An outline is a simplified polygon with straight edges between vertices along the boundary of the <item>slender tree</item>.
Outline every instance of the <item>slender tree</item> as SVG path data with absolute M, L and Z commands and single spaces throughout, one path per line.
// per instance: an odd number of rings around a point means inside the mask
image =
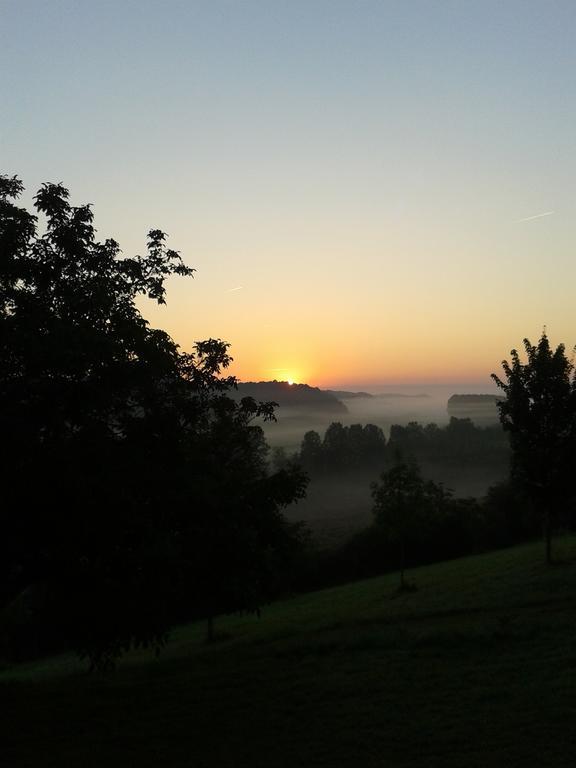
M 400 461 L 390 469 L 382 473 L 380 482 L 372 484 L 373 509 L 376 524 L 386 529 L 391 537 L 397 541 L 399 553 L 400 590 L 406 589 L 405 573 L 407 546 L 411 531 L 417 523 L 418 518 L 422 511 L 425 495 L 425 486 L 418 467 L 415 463 L 407 463 Z
M 301 444 L 299 458 L 303 466 L 309 471 L 316 472 L 322 468 L 322 461 L 323 457 L 322 450 L 322 443 L 319 433 L 311 429 L 305 433 Z
M 573 362 L 567 357 L 564 344 L 560 344 L 553 350 L 544 331 L 537 345 L 533 345 L 528 339 L 524 339 L 526 362 L 522 361 L 517 350 L 511 350 L 511 362 L 503 360 L 504 379 L 492 373 L 492 378 L 505 395 L 505 399 L 498 404 L 502 425 L 510 434 L 512 453 L 512 476 L 526 488 L 542 516 L 546 563 L 552 562 L 552 533 L 560 511 L 572 494 L 573 476 L 576 448 L 576 385 Z
M 372 484 L 373 510 L 376 525 L 384 529 L 393 541 L 397 542 L 399 555 L 400 591 L 409 588 L 405 578 L 405 572 L 410 542 L 426 536 L 427 532 L 434 520 L 439 521 L 445 516 L 453 505 L 452 492 L 444 486 L 422 478 L 419 466 L 415 461 L 403 461 L 399 455 L 395 464 L 388 470 L 382 473 L 379 482 Z

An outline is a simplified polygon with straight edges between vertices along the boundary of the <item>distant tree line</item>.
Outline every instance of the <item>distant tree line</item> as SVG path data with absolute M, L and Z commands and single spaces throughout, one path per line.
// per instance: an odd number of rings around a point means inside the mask
M 441 428 L 433 423 L 422 425 L 416 422 L 411 422 L 406 425 L 391 425 L 388 452 L 398 451 L 402 455 L 408 457 L 413 456 L 420 460 L 447 461 L 456 461 L 461 464 L 486 462 L 495 463 L 508 462 L 510 454 L 509 438 L 500 425 L 478 426 L 469 418 L 451 417 L 449 423 Z
M 508 436 L 500 425 L 478 427 L 468 418 L 460 419 L 453 416 L 446 426 L 441 427 L 433 423 L 425 425 L 413 421 L 405 425 L 392 425 L 388 441 L 382 429 L 374 424 L 344 426 L 339 422 L 334 422 L 327 428 L 323 437 L 313 429 L 305 433 L 298 452 L 288 455 L 284 449 L 276 449 L 273 456 L 275 467 L 280 468 L 296 463 L 312 476 L 357 469 L 380 471 L 387 464 L 392 464 L 398 457 L 411 458 L 421 461 L 456 462 L 460 464 L 487 462 L 500 464 L 509 460 L 510 452 Z
M 247 396 L 259 400 L 276 402 L 280 408 L 287 407 L 302 414 L 309 412 L 339 415 L 346 414 L 349 409 L 331 392 L 304 384 L 292 383 L 285 381 L 271 380 L 273 381 L 247 382 L 239 382 L 236 390 L 232 395 L 238 399 Z
M 315 431 L 309 431 L 304 435 L 299 452 L 292 459 L 298 463 L 308 472 L 312 475 L 325 472 L 331 472 L 357 468 L 368 468 L 381 465 L 385 461 L 386 449 L 386 441 L 383 431 L 373 424 L 344 426 L 339 422 L 334 422 L 326 430 L 323 438 Z

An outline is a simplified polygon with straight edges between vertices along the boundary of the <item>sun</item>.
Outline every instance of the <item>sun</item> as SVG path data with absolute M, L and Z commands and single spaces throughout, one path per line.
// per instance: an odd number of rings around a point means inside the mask
M 292 367 L 274 368 L 269 368 L 267 371 L 268 375 L 275 380 L 279 381 L 288 385 L 293 386 L 303 381 L 301 371 L 296 366 Z

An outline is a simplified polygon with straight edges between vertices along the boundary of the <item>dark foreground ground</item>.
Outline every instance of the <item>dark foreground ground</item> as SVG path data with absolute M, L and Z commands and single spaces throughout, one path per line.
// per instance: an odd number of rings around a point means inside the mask
M 394 576 L 365 581 L 275 604 L 264 611 L 262 619 L 232 618 L 219 620 L 220 642 L 207 648 L 200 625 L 180 629 L 159 661 L 135 654 L 109 676 L 90 676 L 69 656 L 0 672 L 2 766 L 15 767 L 195 766 L 199 768 L 327 766 L 454 766 L 574 766 L 576 762 L 576 538 L 564 538 L 555 545 L 561 563 L 546 569 L 539 544 L 417 569 L 410 574 L 418 591 L 398 595 Z

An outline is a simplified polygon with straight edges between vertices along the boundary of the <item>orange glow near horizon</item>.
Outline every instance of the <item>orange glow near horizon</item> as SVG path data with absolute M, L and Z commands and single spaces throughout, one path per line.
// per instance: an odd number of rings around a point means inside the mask
M 522 348 L 522 338 L 538 339 L 545 321 L 553 344 L 564 342 L 569 349 L 574 342 L 571 281 L 556 283 L 551 273 L 544 278 L 534 266 L 530 278 L 533 285 L 520 295 L 516 289 L 516 275 L 496 269 L 498 260 L 492 256 L 487 269 L 478 252 L 478 269 L 470 286 L 438 247 L 434 267 L 419 262 L 422 279 L 415 279 L 416 249 L 412 259 L 389 259 L 394 268 L 389 270 L 383 283 L 376 274 L 332 275 L 325 263 L 321 275 L 315 272 L 312 252 L 309 256 L 305 283 L 299 274 L 288 274 L 271 289 L 275 274 L 252 273 L 252 280 L 243 280 L 244 289 L 232 292 L 223 290 L 221 272 L 204 267 L 195 280 L 172 280 L 165 308 L 142 299 L 141 307 L 152 327 L 165 329 L 187 352 L 198 339 L 221 338 L 229 342 L 233 361 L 227 372 L 244 381 L 269 381 L 273 379 L 336 389 L 369 389 L 383 386 L 465 384 L 492 391 L 491 373 L 501 373 L 501 361 L 509 358 L 511 348 Z M 330 274 L 330 291 L 326 290 L 326 274 Z
M 158 227 L 170 236 L 165 244 L 196 270 L 193 280 L 173 276 L 166 281 L 166 307 L 140 297 L 138 305 L 153 328 L 164 330 L 188 353 L 196 341 L 212 338 L 228 341 L 234 361 L 227 372 L 244 381 L 281 380 L 339 389 L 466 382 L 484 389 L 525 336 L 536 342 L 545 323 L 553 344 L 576 342 L 574 307 L 576 219 L 576 147 L 574 140 L 575 2 L 494 2 L 254 2 L 138 2 L 138 28 L 134 27 L 133 3 L 1 3 L 2 52 L 13 73 L 14 85 L 3 93 L 2 141 L 10 174 L 23 176 L 26 208 L 42 182 L 61 180 L 70 191 L 72 205 L 93 204 L 98 239 L 115 238 L 127 258 L 146 251 L 146 231 Z M 114 114 L 114 130 L 94 130 L 95 113 Z M 150 104 L 141 94 L 151 94 L 154 114 L 161 105 L 163 118 L 146 119 Z M 74 6 L 63 27 L 54 7 Z M 88 55 L 79 55 L 77 39 L 86 40 Z
M 490 388 L 490 373 L 500 371 L 500 361 L 490 361 L 487 354 L 483 363 L 478 359 L 465 359 L 468 365 L 460 367 L 454 364 L 449 355 L 437 355 L 436 361 L 423 358 L 404 359 L 399 355 L 389 355 L 384 360 L 380 372 L 356 356 L 341 356 L 326 362 L 319 360 L 317 365 L 308 364 L 294 365 L 289 368 L 280 368 L 263 364 L 254 350 L 252 354 L 233 354 L 235 360 L 231 367 L 231 373 L 243 381 L 266 381 L 274 379 L 290 383 L 302 383 L 323 388 L 346 388 L 356 386 L 373 387 L 401 385 L 464 383 L 478 383 Z
M 321 337 L 319 329 L 292 326 L 289 331 L 278 333 L 278 339 L 263 338 L 259 334 L 252 343 L 247 332 L 232 339 L 231 353 L 234 359 L 230 372 L 243 381 L 263 381 L 276 379 L 326 388 L 377 387 L 391 385 L 468 383 L 491 389 L 490 373 L 499 372 L 501 359 L 508 356 L 511 348 L 520 344 L 522 335 L 509 339 L 499 339 L 496 331 L 482 338 L 480 330 L 473 334 L 470 328 L 462 328 L 449 335 L 440 331 L 424 335 L 419 328 L 412 329 L 404 322 L 404 336 L 389 334 L 382 330 L 371 337 L 361 335 L 354 339 L 355 329 L 335 329 L 334 335 Z

